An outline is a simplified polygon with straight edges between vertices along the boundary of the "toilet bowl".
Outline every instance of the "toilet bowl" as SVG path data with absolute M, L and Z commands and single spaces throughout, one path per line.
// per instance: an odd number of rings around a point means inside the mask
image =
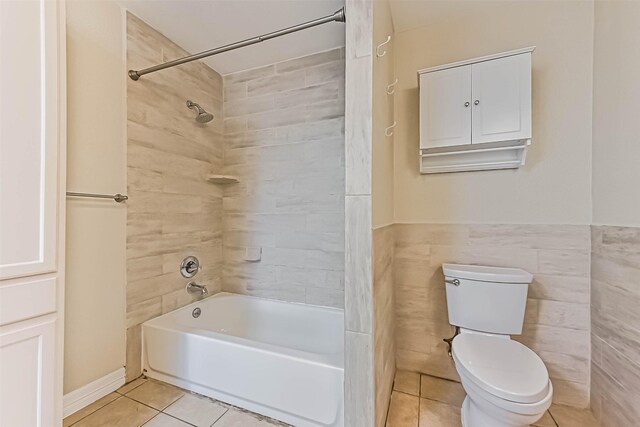
M 521 269 L 467 265 L 443 264 L 445 278 L 449 323 L 459 328 L 460 334 L 456 335 L 451 344 L 451 354 L 467 395 L 461 408 L 463 427 L 525 427 L 540 419 L 551 404 L 553 389 L 546 367 L 538 355 L 523 344 L 511 339 L 511 335 L 521 334 L 529 284 L 533 275 Z
M 464 331 L 453 340 L 452 353 L 456 367 L 467 395 L 462 407 L 462 422 L 464 427 L 521 427 L 528 426 L 541 418 L 550 405 L 553 393 L 553 388 L 542 360 L 532 351 L 522 344 L 503 336 L 491 336 Z

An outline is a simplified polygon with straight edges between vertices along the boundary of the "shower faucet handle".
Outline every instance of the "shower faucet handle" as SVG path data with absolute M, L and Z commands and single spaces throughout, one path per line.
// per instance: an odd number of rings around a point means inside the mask
M 180 268 L 180 272 L 183 277 L 187 278 L 191 278 L 195 276 L 201 267 L 198 259 L 194 256 L 187 256 L 182 262 Z

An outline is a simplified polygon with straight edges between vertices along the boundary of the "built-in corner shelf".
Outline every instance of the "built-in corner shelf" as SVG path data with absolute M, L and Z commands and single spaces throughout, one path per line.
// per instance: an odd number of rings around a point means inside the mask
M 229 175 L 228 175 L 211 174 L 207 176 L 207 181 L 211 183 L 218 184 L 224 184 L 222 185 L 230 184 L 239 183 L 239 181 L 238 177 Z

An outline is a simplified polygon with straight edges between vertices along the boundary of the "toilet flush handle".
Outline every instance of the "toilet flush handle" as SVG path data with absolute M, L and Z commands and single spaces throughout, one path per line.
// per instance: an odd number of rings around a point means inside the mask
M 459 279 L 445 279 L 445 283 L 452 284 L 459 287 L 460 283 Z

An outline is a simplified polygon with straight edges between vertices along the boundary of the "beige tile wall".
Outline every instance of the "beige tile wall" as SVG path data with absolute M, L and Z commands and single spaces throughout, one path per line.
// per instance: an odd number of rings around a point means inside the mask
M 592 230 L 591 303 L 592 338 L 591 391 L 591 407 L 603 427 L 626 427 L 637 426 L 640 420 L 640 325 L 640 228 L 603 226 L 593 226 Z
M 590 231 L 588 226 L 556 225 L 452 225 L 430 224 L 395 224 L 395 283 L 397 368 L 427 373 L 444 378 L 458 379 L 455 368 L 442 339 L 452 335 L 454 329 L 448 322 L 446 299 L 441 264 L 446 262 L 515 267 L 522 268 L 534 274 L 534 281 L 530 287 L 523 334 L 515 338 L 537 352 L 545 362 L 554 386 L 554 402 L 585 408 L 589 402 L 589 363 L 590 357 L 589 324 Z
M 207 286 L 211 294 L 221 290 L 222 254 L 222 189 L 205 181 L 209 173 L 222 171 L 222 77 L 203 63 L 193 62 L 142 77 L 137 83 L 127 78 L 127 151 L 128 181 L 126 322 L 127 332 L 127 380 L 140 375 L 140 323 L 189 303 L 193 300 L 184 290 L 187 280 L 179 275 L 179 265 L 186 255 L 196 255 L 204 267 L 195 279 L 197 283 Z M 129 69 L 139 69 L 186 55 L 185 51 L 133 15 L 127 13 L 127 65 Z M 215 120 L 207 124 L 197 124 L 195 114 L 185 106 L 187 98 L 196 102 L 215 115 Z
M 381 426 L 385 425 L 396 368 L 395 321 L 394 282 L 394 226 L 390 225 L 373 230 L 373 336 L 375 404 L 375 426 Z
M 306 303 L 340 307 L 344 305 L 344 74 L 344 49 L 337 49 L 224 76 L 225 145 L 224 156 L 224 173 L 239 177 L 240 183 L 226 186 L 224 192 L 224 290 L 239 293 Z M 262 248 L 262 259 L 258 262 L 245 262 L 246 248 Z

